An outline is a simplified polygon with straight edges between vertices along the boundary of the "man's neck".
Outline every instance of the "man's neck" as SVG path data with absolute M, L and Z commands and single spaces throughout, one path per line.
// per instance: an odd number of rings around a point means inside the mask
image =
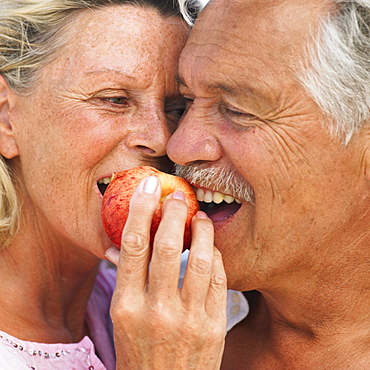
M 368 315 L 360 316 L 352 320 L 345 316 L 339 321 L 335 314 L 331 323 L 327 318 L 324 325 L 320 317 L 320 324 L 315 325 L 315 302 L 306 305 L 306 317 L 313 316 L 305 322 L 301 319 L 290 322 L 281 315 L 261 293 L 249 291 L 246 295 L 250 305 L 250 313 L 246 319 L 231 330 L 226 339 L 225 351 L 222 369 L 285 369 L 322 368 L 326 366 L 330 368 L 354 368 L 363 369 L 370 361 L 370 350 L 368 346 L 368 329 L 370 325 Z M 294 311 L 295 306 L 291 307 L 286 305 L 287 312 Z M 330 312 L 325 312 L 323 316 L 330 317 Z M 355 312 L 347 313 L 351 316 Z M 370 299 L 366 302 L 369 306 Z M 352 304 L 356 307 L 356 301 Z

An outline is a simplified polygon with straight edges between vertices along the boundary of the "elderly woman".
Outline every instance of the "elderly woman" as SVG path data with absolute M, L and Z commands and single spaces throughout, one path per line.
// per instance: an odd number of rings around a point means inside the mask
M 165 148 L 167 140 L 175 128 L 183 109 L 183 102 L 179 94 L 175 77 L 180 53 L 190 31 L 173 0 L 0 0 L 0 90 L 1 224 L 0 293 L 3 298 L 0 307 L 0 369 L 100 369 L 116 369 L 109 305 L 115 279 L 114 270 L 100 265 L 111 243 L 103 229 L 100 217 L 101 200 L 107 180 L 113 172 L 141 165 L 151 165 L 165 170 L 168 165 Z M 118 337 L 117 352 L 124 348 Z

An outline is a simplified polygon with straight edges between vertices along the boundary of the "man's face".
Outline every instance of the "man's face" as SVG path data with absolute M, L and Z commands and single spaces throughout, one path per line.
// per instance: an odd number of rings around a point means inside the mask
M 298 278 L 328 269 L 342 252 L 340 245 L 350 246 L 361 225 L 353 222 L 363 214 L 368 191 L 364 176 L 363 161 L 364 150 L 361 135 L 355 137 L 345 149 L 329 136 L 322 112 L 305 91 L 297 77 L 300 61 L 306 58 L 304 43 L 315 30 L 326 11 L 321 1 L 233 1 L 222 0 L 211 3 L 202 13 L 182 54 L 180 65 L 181 93 L 189 99 L 187 112 L 168 145 L 168 154 L 176 163 L 186 166 L 193 165 L 206 171 L 189 178 L 209 198 L 216 191 L 239 199 L 242 204 L 224 202 L 212 209 L 209 214 L 214 223 L 216 233 L 215 244 L 222 252 L 230 287 L 239 290 L 268 289 L 286 284 L 296 284 Z M 203 182 L 208 169 L 213 171 L 209 181 Z

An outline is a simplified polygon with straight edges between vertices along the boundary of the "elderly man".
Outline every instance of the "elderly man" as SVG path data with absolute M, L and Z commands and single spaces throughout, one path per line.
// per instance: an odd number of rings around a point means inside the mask
M 187 111 L 168 146 L 168 153 L 171 159 L 180 165 L 179 172 L 198 188 L 200 200 L 226 197 L 235 202 L 216 205 L 207 211 L 215 229 L 215 244 L 222 254 L 229 288 L 245 291 L 251 308 L 248 316 L 227 334 L 222 367 L 226 369 L 364 369 L 370 365 L 370 130 L 369 122 L 370 88 L 370 1 L 278 0 L 211 0 L 198 18 L 181 58 L 179 77 L 182 93 L 187 100 Z

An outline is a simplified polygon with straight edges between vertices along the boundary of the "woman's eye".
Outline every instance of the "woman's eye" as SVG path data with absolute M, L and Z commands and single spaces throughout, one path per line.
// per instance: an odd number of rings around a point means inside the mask
M 128 101 L 128 98 L 124 97 L 108 97 L 103 99 L 103 100 L 108 101 L 116 105 L 126 105 Z

